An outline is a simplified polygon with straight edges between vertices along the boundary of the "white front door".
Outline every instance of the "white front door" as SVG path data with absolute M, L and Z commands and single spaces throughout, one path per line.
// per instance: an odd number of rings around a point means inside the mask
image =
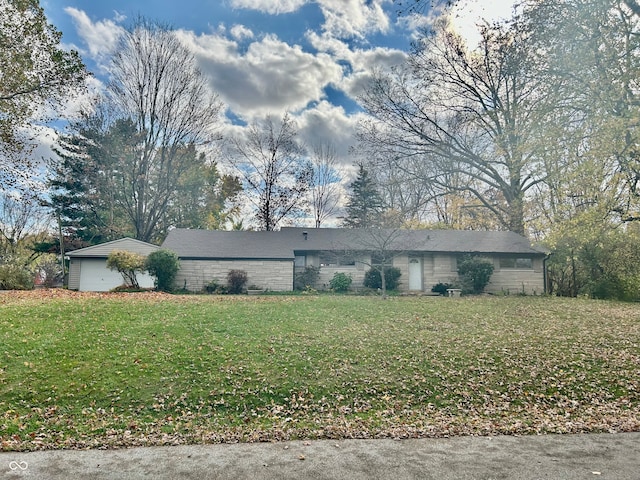
M 423 287 L 422 280 L 422 263 L 420 259 L 416 258 L 409 258 L 409 290 L 414 291 L 422 291 Z

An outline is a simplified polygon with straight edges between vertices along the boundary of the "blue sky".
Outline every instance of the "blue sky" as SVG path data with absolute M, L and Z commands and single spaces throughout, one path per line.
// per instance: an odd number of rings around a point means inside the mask
M 227 106 L 227 127 L 237 129 L 247 122 L 258 120 L 268 114 L 280 116 L 287 110 L 294 116 L 301 136 L 308 144 L 332 141 L 345 164 L 353 163 L 348 154 L 357 122 L 364 115 L 357 103 L 358 96 L 374 68 L 387 68 L 403 61 L 417 27 L 431 21 L 433 17 L 399 17 L 392 0 L 40 0 L 48 18 L 63 34 L 63 43 L 80 51 L 84 61 L 95 76 L 94 83 L 98 89 L 107 79 L 108 61 L 120 31 L 139 15 L 151 20 L 166 23 L 176 29 L 182 41 L 195 55 L 212 88 Z M 460 31 L 470 33 L 474 30 L 473 24 L 482 16 L 491 19 L 509 14 L 512 1 L 463 0 L 453 15 Z

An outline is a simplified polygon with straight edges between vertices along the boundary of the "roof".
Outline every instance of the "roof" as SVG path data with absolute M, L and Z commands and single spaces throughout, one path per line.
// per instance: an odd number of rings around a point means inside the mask
M 231 231 L 209 230 L 175 229 L 170 231 L 161 248 L 173 250 L 180 258 L 201 259 L 274 259 L 292 260 L 294 256 L 291 246 L 284 242 L 278 232 L 254 231 Z
M 420 252 L 464 253 L 476 253 L 491 254 L 498 253 L 531 255 L 542 256 L 546 253 L 533 247 L 526 238 L 513 232 L 491 231 L 429 230 L 385 230 L 375 229 L 313 228 L 285 227 L 278 231 L 224 231 L 177 229 L 171 230 L 161 247 L 172 250 L 181 258 L 200 259 L 293 259 L 296 254 L 312 251 L 334 251 L 357 250 L 363 251 L 390 250 Z
M 159 249 L 161 247 L 131 238 L 124 238 L 72 251 L 67 253 L 68 257 L 81 258 L 107 258 L 112 251 L 117 250 L 122 250 L 140 254 L 145 256 Z

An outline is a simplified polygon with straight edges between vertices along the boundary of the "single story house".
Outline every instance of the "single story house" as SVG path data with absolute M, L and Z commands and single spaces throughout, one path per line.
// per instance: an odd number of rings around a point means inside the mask
M 67 254 L 70 260 L 69 267 L 68 288 L 73 290 L 86 291 L 108 291 L 123 284 L 124 280 L 119 272 L 108 268 L 106 262 L 111 251 L 122 250 L 140 254 L 146 256 L 159 248 L 158 246 L 130 238 L 121 239 L 72 251 Z M 146 273 L 136 275 L 141 288 L 152 288 L 154 284 L 154 278 Z
M 532 246 L 526 238 L 512 232 L 494 231 L 420 230 L 400 230 L 285 227 L 278 231 L 220 231 L 177 229 L 171 230 L 161 247 L 175 252 L 181 260 L 175 287 L 199 292 L 212 280 L 225 285 L 227 273 L 236 268 L 248 273 L 248 284 L 274 291 L 293 291 L 295 275 L 311 265 L 320 270 L 315 288 L 327 288 L 335 272 L 344 272 L 353 276 L 352 288 L 362 287 L 366 271 L 385 257 L 401 271 L 400 290 L 408 292 L 430 292 L 432 287 L 439 283 L 454 283 L 457 278 L 457 261 L 467 254 L 476 254 L 491 259 L 494 265 L 494 272 L 486 291 L 496 293 L 502 292 L 540 294 L 545 291 L 545 264 L 546 252 Z

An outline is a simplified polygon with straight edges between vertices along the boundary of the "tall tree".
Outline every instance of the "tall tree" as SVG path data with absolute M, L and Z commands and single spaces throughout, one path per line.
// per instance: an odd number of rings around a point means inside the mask
M 618 0 L 566 0 L 562 2 L 540 0 L 525 2 L 521 22 L 528 29 L 531 48 L 539 52 L 544 61 L 539 63 L 540 74 L 560 92 L 562 100 L 556 104 L 553 114 L 547 117 L 545 124 L 549 134 L 547 162 L 555 166 L 560 158 L 559 169 L 562 173 L 551 178 L 555 183 L 544 193 L 552 203 L 548 206 L 552 217 L 558 214 L 560 220 L 574 209 L 572 205 L 582 210 L 587 205 L 595 205 L 625 221 L 640 220 L 640 95 L 638 90 L 640 74 L 640 17 L 633 10 L 633 2 Z
M 349 186 L 350 192 L 346 206 L 346 216 L 343 223 L 345 227 L 354 228 L 363 228 L 380 227 L 382 215 L 385 209 L 382 199 L 373 180 L 363 165 L 359 163 L 357 177 Z
M 245 136 L 232 138 L 228 155 L 229 161 L 237 170 L 242 178 L 245 192 L 255 209 L 256 220 L 260 229 L 268 231 L 274 230 L 285 220 L 294 217 L 302 212 L 306 195 L 312 181 L 313 170 L 305 157 L 306 152 L 296 137 L 297 133 L 294 122 L 286 113 L 279 122 L 269 115 L 262 124 L 255 122 L 249 126 Z
M 417 44 L 406 66 L 390 74 L 378 74 L 361 99 L 372 119 L 360 124 L 359 139 L 366 153 L 385 155 L 402 162 L 414 158 L 426 163 L 424 181 L 440 188 L 444 194 L 462 192 L 470 194 L 493 214 L 503 228 L 523 234 L 525 230 L 525 199 L 527 191 L 545 178 L 538 166 L 539 131 L 544 119 L 549 94 L 542 79 L 531 74 L 535 54 L 528 50 L 525 40 L 516 25 L 498 25 L 481 28 L 481 46 L 471 51 L 462 38 L 451 31 L 445 21 L 439 23 L 433 32 L 426 32 Z
M 30 141 L 28 135 L 21 134 L 20 130 L 27 126 L 29 122 L 42 113 L 44 105 L 56 105 L 70 92 L 82 86 L 87 73 L 77 51 L 65 51 L 60 46 L 61 33 L 49 24 L 38 0 L 3 0 L 0 5 L 0 184 L 14 184 L 17 178 L 26 176 Z
M 110 100 L 115 109 L 117 117 L 131 120 L 133 129 L 131 133 L 140 136 L 140 142 L 134 155 L 128 159 L 128 176 L 126 180 L 130 195 L 127 201 L 127 212 L 134 224 L 136 238 L 145 241 L 154 240 L 158 234 L 157 228 L 175 196 L 182 178 L 188 171 L 192 163 L 186 159 L 194 155 L 196 145 L 208 143 L 217 139 L 216 128 L 221 105 L 216 95 L 212 93 L 191 52 L 183 46 L 173 31 L 164 26 L 139 19 L 123 36 L 110 68 L 111 76 L 109 86 Z
M 183 228 L 210 229 L 224 229 L 232 225 L 239 212 L 239 197 L 242 190 L 240 179 L 236 176 L 228 174 L 221 174 L 217 164 L 206 161 L 202 155 L 199 160 L 190 170 L 180 183 L 177 196 L 180 200 L 172 203 L 167 220 L 169 226 L 179 226 Z
M 207 188 L 203 179 L 196 187 L 186 180 L 189 176 L 205 179 L 206 159 L 197 152 L 196 145 L 217 140 L 216 127 L 221 106 L 216 95 L 211 92 L 191 53 L 181 44 L 174 32 L 163 26 L 140 19 L 121 37 L 119 49 L 112 59 L 110 71 L 109 96 L 97 99 L 95 110 L 75 125 L 73 133 L 61 139 L 61 162 L 56 167 L 56 174 L 52 184 L 57 190 L 53 196 L 54 204 L 89 242 L 128 235 L 144 241 L 158 241 L 169 227 L 182 220 L 193 221 L 179 212 L 194 197 L 201 203 L 202 189 Z
M 68 232 L 90 244 L 127 236 L 136 236 L 138 213 L 136 200 L 140 160 L 144 143 L 143 135 L 139 133 L 131 120 L 117 119 L 111 122 L 92 116 L 77 124 L 75 133 L 62 136 L 57 151 L 59 158 L 54 164 L 54 174 L 50 182 L 52 204 L 60 213 Z M 166 205 L 155 218 L 153 240 L 160 240 L 170 227 L 195 228 L 210 228 L 211 217 L 223 217 L 228 206 L 225 201 L 236 196 L 240 188 L 238 180 L 228 175 L 220 175 L 215 164 L 210 162 L 190 144 L 183 147 L 173 159 L 173 180 L 164 180 L 168 172 L 155 168 L 149 171 L 146 177 L 147 184 L 144 190 L 152 196 L 163 183 L 174 182 L 173 192 L 166 192 Z M 165 194 L 160 190 L 158 195 Z
M 340 181 L 341 179 L 337 168 L 337 156 L 335 146 L 330 143 L 321 143 L 314 146 L 310 157 L 313 170 L 313 175 L 310 187 L 310 201 L 314 218 L 315 228 L 320 228 L 323 222 L 328 219 L 337 212 L 341 196 Z

